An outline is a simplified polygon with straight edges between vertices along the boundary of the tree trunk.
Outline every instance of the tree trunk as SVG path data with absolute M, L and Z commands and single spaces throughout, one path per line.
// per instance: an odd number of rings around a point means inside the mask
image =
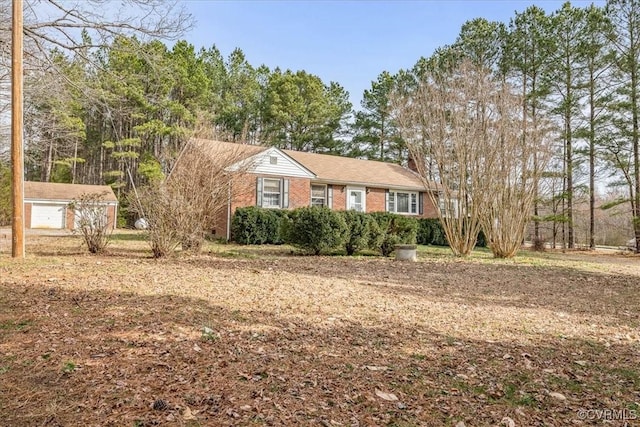
M 52 172 L 53 158 L 53 144 L 54 146 L 53 140 L 51 140 L 48 147 L 46 161 L 43 169 L 43 173 L 41 178 L 43 182 L 50 182 Z
M 590 73 L 589 90 L 590 116 L 589 135 L 589 242 L 589 248 L 593 250 L 595 249 L 595 110 L 595 91 L 594 72 L 593 65 L 590 65 L 589 75 Z
M 638 69 L 637 62 L 632 61 L 631 68 L 631 92 L 632 114 L 632 132 L 634 179 L 634 193 L 633 198 L 634 202 L 633 211 L 633 222 L 636 244 L 636 253 L 640 253 L 640 158 L 639 135 L 638 87 Z
M 567 232 L 568 248 L 574 248 L 574 237 L 573 214 L 573 161 L 572 144 L 570 124 L 567 124 L 566 154 L 567 180 L 566 194 L 567 222 Z M 569 121 L 569 116 L 565 118 Z

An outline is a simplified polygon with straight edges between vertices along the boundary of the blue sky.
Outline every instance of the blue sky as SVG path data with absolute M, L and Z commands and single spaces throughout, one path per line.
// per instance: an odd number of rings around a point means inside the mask
M 183 2 L 196 19 L 196 27 L 183 37 L 198 48 L 216 45 L 225 57 L 236 47 L 240 47 L 253 66 L 264 64 L 271 68 L 303 70 L 318 76 L 326 83 L 336 81 L 349 91 L 354 107 L 358 108 L 363 93 L 382 71 L 396 72 L 400 69 L 412 67 L 421 56 L 428 57 L 436 48 L 453 42 L 464 22 L 479 17 L 508 23 L 515 11 L 522 11 L 533 3 L 551 12 L 561 7 L 562 1 L 542 0 L 536 1 L 479 0 L 345 1 L 334 0 L 290 1 L 248 0 L 243 1 L 190 0 Z M 575 6 L 588 6 L 592 1 L 572 1 Z M 594 1 L 603 6 L 604 1 Z

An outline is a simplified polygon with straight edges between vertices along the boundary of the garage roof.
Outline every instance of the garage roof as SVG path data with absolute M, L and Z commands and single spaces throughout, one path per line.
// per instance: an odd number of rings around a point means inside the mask
M 69 202 L 79 198 L 83 195 L 99 193 L 104 193 L 104 201 L 117 203 L 117 199 L 111 187 L 106 185 L 91 185 L 75 184 L 51 183 L 24 181 L 24 192 L 26 200 L 60 201 Z

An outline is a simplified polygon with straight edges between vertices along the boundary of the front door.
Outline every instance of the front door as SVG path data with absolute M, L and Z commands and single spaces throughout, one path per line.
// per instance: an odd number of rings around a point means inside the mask
M 348 204 L 347 209 L 351 209 L 360 212 L 366 212 L 366 192 L 364 188 L 348 188 Z

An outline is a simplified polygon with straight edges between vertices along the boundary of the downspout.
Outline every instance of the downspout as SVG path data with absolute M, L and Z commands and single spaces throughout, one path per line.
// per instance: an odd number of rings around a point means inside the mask
M 117 226 L 118 210 L 118 204 L 116 201 L 116 203 L 114 206 L 114 216 L 112 229 L 115 230 L 116 230 Z
M 229 241 L 231 236 L 231 181 L 229 181 L 228 187 L 227 208 L 227 223 L 226 236 L 226 240 Z

